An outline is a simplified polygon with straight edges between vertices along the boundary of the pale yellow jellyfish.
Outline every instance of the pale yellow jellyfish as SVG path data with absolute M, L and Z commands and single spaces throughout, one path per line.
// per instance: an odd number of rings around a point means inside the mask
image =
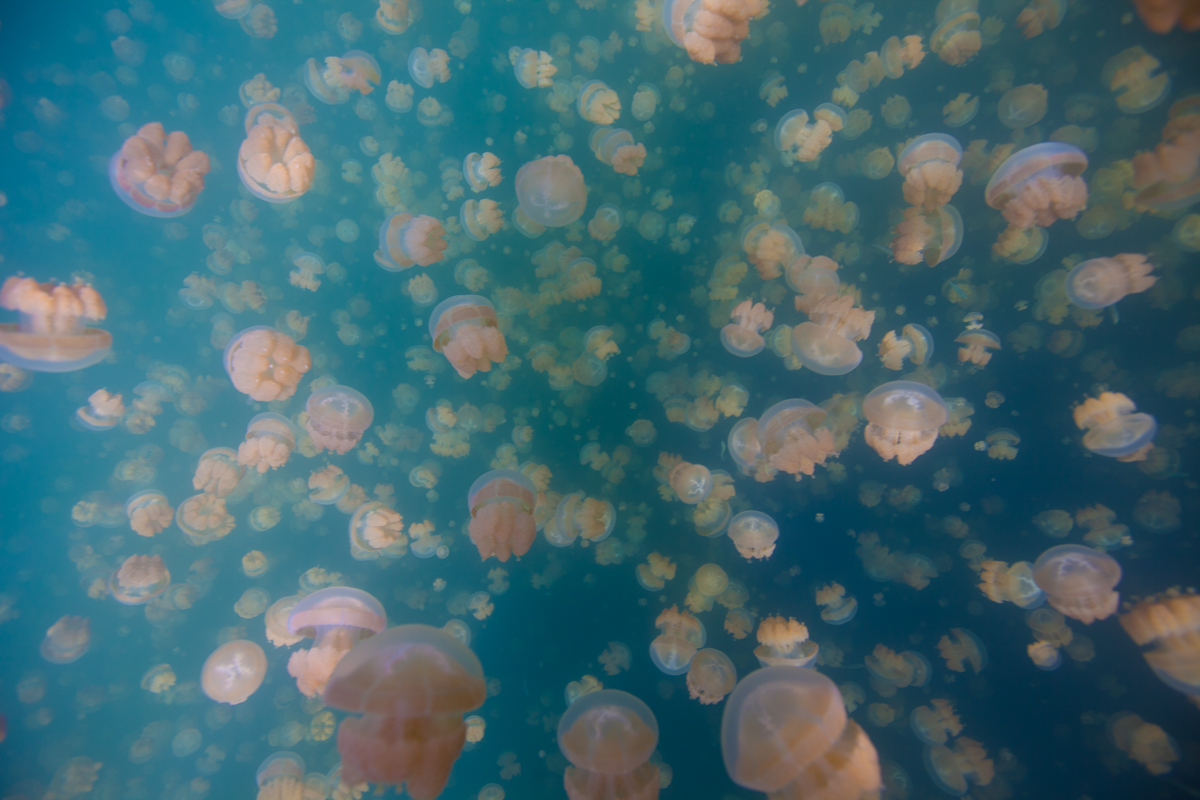
M 737 682 L 736 668 L 726 654 L 716 649 L 706 648 L 697 652 L 690 665 L 687 675 L 686 682 L 690 697 L 705 705 L 717 704 L 733 689 Z

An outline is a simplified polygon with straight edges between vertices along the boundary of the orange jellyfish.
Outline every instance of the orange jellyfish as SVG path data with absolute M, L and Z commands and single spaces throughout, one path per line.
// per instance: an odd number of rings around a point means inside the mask
M 1169 119 L 1162 132 L 1162 141 L 1151 151 L 1133 156 L 1133 187 L 1139 191 L 1135 198 L 1137 207 L 1167 212 L 1188 207 L 1200 200 L 1200 105 L 1195 94 L 1174 102 L 1169 112 Z
M 1153 441 L 1158 429 L 1157 422 L 1152 415 L 1136 411 L 1136 404 L 1122 393 L 1104 392 L 1097 398 L 1088 398 L 1073 410 L 1074 421 L 1078 428 L 1087 431 L 1083 438 L 1084 447 L 1095 454 L 1128 462 L 1144 461 L 1153 445 Z
M 562 227 L 578 219 L 586 208 L 587 192 L 582 173 L 569 156 L 559 155 L 528 162 L 519 169 L 515 179 L 515 186 L 520 210 L 534 223 L 548 227 Z
M 601 690 L 584 695 L 572 703 L 559 721 L 557 739 L 560 751 L 572 765 L 564 773 L 564 788 L 569 800 L 657 800 L 660 785 L 659 766 L 649 761 L 658 741 L 658 725 L 652 711 L 637 697 L 619 690 Z
M 910 717 L 910 727 L 919 740 L 927 744 L 944 744 L 953 736 L 958 736 L 962 730 L 962 725 L 950 702 L 941 698 L 934 698 L 929 706 L 920 706 L 914 709 Z
M 867 338 L 874 319 L 874 312 L 855 307 L 855 298 L 850 295 L 824 297 L 815 304 L 810 312 L 808 321 L 795 326 L 792 330 L 792 353 L 804 366 L 821 375 L 843 375 L 853 371 L 862 361 L 862 352 L 854 342 Z
M 146 603 L 164 593 L 170 583 L 170 575 L 160 556 L 135 556 L 129 557 L 108 579 L 108 588 L 114 599 L 125 605 L 138 605 Z
M 760 0 L 667 0 L 662 5 L 662 23 L 667 36 L 679 47 L 685 48 L 691 60 L 704 64 L 731 64 L 741 59 L 740 44 L 749 34 L 749 20 L 763 13 L 766 5 Z
M 735 321 L 721 329 L 721 342 L 725 349 L 733 355 L 741 357 L 749 357 L 761 352 L 766 344 L 761 334 L 772 326 L 774 314 L 761 303 L 755 303 L 748 299 L 737 305 L 730 313 L 730 318 Z
M 392 272 L 402 271 L 416 265 L 427 267 L 442 260 L 447 246 L 444 227 L 436 218 L 426 215 L 414 216 L 406 211 L 392 215 L 379 226 L 379 250 L 375 252 L 376 263 L 385 270 Z
M 706 631 L 702 622 L 687 611 L 678 611 L 675 605 L 661 612 L 654 625 L 661 631 L 650 644 L 650 658 L 658 669 L 667 675 L 679 675 L 685 673 L 699 648 L 704 646 L 706 639 Z
M 904 209 L 903 221 L 897 225 L 891 244 L 892 257 L 898 262 L 905 264 L 917 264 L 923 261 L 931 267 L 947 260 L 957 252 L 962 242 L 964 226 L 960 214 L 953 205 L 947 204 L 928 213 L 915 206 Z
M 294 427 L 286 417 L 271 411 L 253 417 L 247 427 L 246 438 L 239 446 L 237 453 L 237 462 L 241 465 L 254 468 L 260 474 L 285 465 L 296 444 Z
M 902 370 L 905 359 L 916 366 L 924 365 L 932 355 L 934 348 L 933 338 L 927 329 L 917 323 L 911 323 L 904 326 L 899 337 L 894 330 L 887 332 L 879 344 L 879 354 L 882 365 L 887 369 Z
M 953 796 L 961 796 L 967 793 L 968 782 L 981 786 L 989 785 L 994 777 L 994 764 L 991 759 L 986 759 L 986 751 L 980 743 L 967 737 L 960 737 L 955 741 L 953 749 L 943 745 L 927 745 L 924 752 L 924 760 L 927 772 L 936 785 L 944 792 Z
M 721 726 L 722 754 L 727 773 L 734 782 L 748 789 L 768 793 L 770 797 L 802 797 L 811 800 L 838 800 L 874 796 L 882 790 L 878 756 L 871 741 L 857 723 L 849 718 L 839 689 L 827 676 L 813 670 L 787 667 L 768 667 L 755 671 L 742 680 L 728 698 Z
M 1134 7 L 1147 29 L 1155 33 L 1163 34 L 1170 33 L 1177 23 L 1183 31 L 1200 31 L 1200 7 L 1192 0 L 1134 0 Z
M 403 531 L 403 519 L 397 511 L 382 503 L 373 501 L 364 503 L 356 509 L 350 523 L 349 530 L 352 557 L 358 560 L 374 560 L 382 556 L 389 558 L 397 558 L 404 555 L 408 549 L 408 538 Z
M 365 396 L 350 387 L 337 385 L 324 388 L 312 393 L 305 404 L 307 419 L 305 426 L 318 452 L 327 449 L 343 455 L 357 445 L 363 433 L 372 423 L 374 416 L 373 406 Z
M 1050 605 L 1064 615 L 1088 624 L 1111 616 L 1117 609 L 1119 597 L 1114 588 L 1121 579 L 1122 571 L 1117 561 L 1105 553 L 1079 545 L 1058 545 L 1041 554 L 1032 567 L 1034 581 L 1045 594 Z
M 259 645 L 247 640 L 233 640 L 219 647 L 209 655 L 202 668 L 201 685 L 205 695 L 216 702 L 236 705 L 243 702 L 256 692 L 263 682 L 268 667 L 265 653 Z
M 1056 28 L 1064 17 L 1067 9 L 1067 0 L 1032 0 L 1019 14 L 1017 18 L 1017 24 L 1026 39 L 1035 37 L 1047 30 Z
M 508 352 L 504 334 L 500 331 L 494 306 L 486 298 L 476 295 L 456 295 L 441 302 L 431 313 L 428 330 L 433 338 L 433 349 L 444 354 L 461 377 L 470 378 L 477 371 L 490 372 L 493 363 L 501 363 L 507 358 Z
M 130 521 L 131 529 L 141 536 L 152 537 L 166 529 L 171 523 L 174 517 L 174 512 L 164 494 L 156 490 L 144 490 L 136 493 L 127 500 L 125 507 L 126 514 Z
M 982 37 L 978 30 L 980 22 L 977 0 L 941 0 L 936 8 L 935 17 L 938 26 L 930 36 L 929 43 L 930 50 L 938 55 L 945 63 L 955 66 L 962 66 L 977 54 L 982 44 Z
M 1036 225 L 1045 229 L 1057 219 L 1073 219 L 1085 206 L 1088 194 L 1087 185 L 1079 176 L 1088 166 L 1087 155 L 1078 148 L 1064 143 L 1044 142 L 1019 150 L 1004 161 L 991 177 L 985 191 L 986 202 L 991 208 L 999 209 L 1012 227 L 1023 229 Z
M 1112 57 L 1106 62 L 1100 77 L 1101 83 L 1115 93 L 1118 108 L 1125 114 L 1139 114 L 1150 110 L 1159 104 L 1169 93 L 1171 86 L 1170 75 L 1166 72 L 1152 74 L 1162 66 L 1160 61 L 1136 45 Z
M 1080 262 L 1069 272 L 1066 281 L 1066 293 L 1073 304 L 1086 309 L 1098 309 L 1111 306 L 1130 294 L 1145 292 L 1157 282 L 1157 278 L 1149 273 L 1155 268 L 1148 263 L 1145 256 L 1140 254 L 1122 253 L 1111 257 L 1095 258 Z
M 342 781 L 350 786 L 368 783 L 401 785 L 413 800 L 432 800 L 442 793 L 468 734 L 463 714 L 482 706 L 487 694 L 481 663 L 471 650 L 438 628 L 416 624 L 393 627 L 357 644 L 338 664 L 321 699 L 330 707 L 363 715 L 345 719 L 338 730 L 338 751 L 342 758 Z
M 770 516 L 758 511 L 745 511 L 739 513 L 729 521 L 728 536 L 734 543 L 740 555 L 749 560 L 769 558 L 773 554 L 779 534 L 778 524 Z
M 833 128 L 827 119 L 815 118 L 810 124 L 808 112 L 803 109 L 794 109 L 783 116 L 777 124 L 774 133 L 775 144 L 786 164 L 790 164 L 792 160 L 808 163 L 816 160 L 832 141 Z
M 735 666 L 726 654 L 716 649 L 706 648 L 698 651 L 690 665 L 686 680 L 690 697 L 697 700 L 704 705 L 710 705 L 718 703 L 733 690 L 738 679 Z
M 271 203 L 285 203 L 300 197 L 311 188 L 315 170 L 315 160 L 305 142 L 300 138 L 298 126 L 292 114 L 285 108 L 274 103 L 262 103 L 250 107 L 245 119 L 246 138 L 240 145 L 237 157 L 238 174 L 244 186 L 257 197 Z
M 1045 603 L 1045 594 L 1034 581 L 1032 573 L 1032 565 L 1026 561 L 1017 562 L 1010 566 L 1004 561 L 984 560 L 980 562 L 981 571 L 979 588 L 989 599 L 996 603 L 1011 602 L 1023 609 L 1034 609 Z M 1068 514 L 1068 524 L 1072 524 L 1070 520 Z
M 255 326 L 241 331 L 226 344 L 223 360 L 226 371 L 236 389 L 258 401 L 286 400 L 294 395 L 296 387 L 311 365 L 309 350 L 286 335 L 266 326 Z
M 986 666 L 988 657 L 986 648 L 976 635 L 967 629 L 959 628 L 952 628 L 949 635 L 943 635 L 937 645 L 940 654 L 946 660 L 948 669 L 957 672 L 965 672 L 965 664 L 969 663 L 975 674 L 979 674 Z
M 484 473 L 471 486 L 468 493 L 468 507 L 470 511 L 469 536 L 484 561 L 494 555 L 500 562 L 505 562 L 513 555 L 520 557 L 528 552 L 536 535 L 536 524 L 533 515 L 537 493 L 533 483 L 518 471 L 500 469 Z
M 235 452 L 231 448 L 219 447 L 207 450 L 200 457 L 192 483 L 196 490 L 224 498 L 234 491 L 245 472 L 245 468 L 239 463 Z
M 921 654 L 915 651 L 909 650 L 896 653 L 882 644 L 877 644 L 872 653 L 864 658 L 864 664 L 871 677 L 871 686 L 885 696 L 894 694 L 896 688 L 921 687 L 928 684 L 932 673 L 928 660 Z
M 91 637 L 90 618 L 75 616 L 63 616 L 48 629 L 40 647 L 40 654 L 46 661 L 56 664 L 69 664 L 81 658 L 89 649 Z
M 198 546 L 224 538 L 235 526 L 235 518 L 227 511 L 224 499 L 211 494 L 202 492 L 189 498 L 181 503 L 176 514 L 176 523 L 190 544 Z
M 1200 703 L 1200 651 L 1200 596 L 1190 592 L 1185 594 L 1172 590 L 1167 592 L 1141 599 L 1130 609 L 1119 617 L 1120 624 L 1137 646 L 1144 648 L 1143 657 L 1159 679 L 1172 688 L 1184 693 L 1194 703 Z
M 760 622 L 757 632 L 757 638 L 759 645 L 753 652 L 762 667 L 778 666 L 805 667 L 812 663 L 817 657 L 819 648 L 816 643 L 809 640 L 807 626 L 792 618 L 785 619 L 781 616 L 767 616 Z
M 371 93 L 379 82 L 381 77 L 378 63 L 374 57 L 364 51 L 354 50 L 345 52 L 341 57 L 331 56 L 324 58 L 325 65 L 323 69 L 315 58 L 309 58 L 303 68 L 305 83 L 310 92 L 319 100 L 327 104 L 342 104 L 348 102 L 351 91 L 358 91 L 364 95 Z
M 900 465 L 907 465 L 932 447 L 937 438 L 939 428 L 948 421 L 949 416 L 945 402 L 937 392 L 926 385 L 910 381 L 895 381 L 881 385 L 867 395 L 862 402 L 862 410 L 869 423 L 864 432 L 864 439 L 885 461 L 895 457 Z
M 0 287 L 0 307 L 21 313 L 21 322 L 0 324 L 0 360 L 19 368 L 40 372 L 67 372 L 82 369 L 98 362 L 108 354 L 112 341 L 111 334 L 101 329 L 86 327 L 83 320 L 99 321 L 106 317 L 107 309 L 102 297 L 90 284 L 77 280 L 72 285 L 55 282 L 42 284 L 30 278 L 9 276 Z
M 855 617 L 858 606 L 856 598 L 852 596 L 846 596 L 846 589 L 835 581 L 816 590 L 816 604 L 823 607 L 821 614 L 822 620 L 832 625 L 842 625 L 848 623 Z
M 614 171 L 620 174 L 634 176 L 643 164 L 646 156 L 646 150 L 644 144 L 635 144 L 632 134 L 627 129 L 602 126 L 596 128 L 589 137 L 589 143 L 598 160 L 613 167 Z
M 1022 130 L 1035 124 L 1043 118 L 1047 110 L 1048 93 L 1041 84 L 1027 84 L 1010 89 L 1002 95 L 998 104 L 997 113 L 1000 120 L 1005 126 L 1015 130 Z
M 1132 759 L 1143 765 L 1151 775 L 1162 775 L 1171 771 L 1173 763 L 1181 758 L 1179 748 L 1170 736 L 1158 725 L 1147 722 L 1137 715 L 1129 712 L 1118 712 L 1109 719 L 1106 727 L 1113 744 Z
M 161 123 L 153 122 L 145 125 L 125 141 L 120 150 L 111 157 L 108 170 L 110 181 L 114 191 L 129 207 L 146 215 L 158 217 L 177 217 L 190 211 L 205 185 L 204 177 L 210 170 L 209 157 L 201 151 L 194 151 L 186 132 L 176 131 L 167 136 Z
M 905 200 L 912 206 L 920 206 L 926 211 L 932 211 L 948 203 L 961 185 L 963 174 L 958 166 L 962 159 L 962 147 L 955 138 L 945 134 L 925 134 L 914 139 L 900 154 L 898 161 L 898 170 L 905 179 L 903 190 Z
M 290 633 L 315 640 L 312 649 L 294 651 L 288 661 L 288 673 L 296 679 L 298 688 L 306 697 L 314 697 L 324 691 L 332 673 L 340 660 L 360 641 L 386 629 L 386 614 L 379 602 L 368 593 L 348 587 L 332 586 L 315 591 L 299 600 L 288 615 L 287 626 Z
M 680 460 L 670 468 L 667 476 L 669 485 L 681 502 L 690 505 L 699 504 L 709 496 L 713 486 L 712 474 L 705 465 L 692 464 L 685 461 Z

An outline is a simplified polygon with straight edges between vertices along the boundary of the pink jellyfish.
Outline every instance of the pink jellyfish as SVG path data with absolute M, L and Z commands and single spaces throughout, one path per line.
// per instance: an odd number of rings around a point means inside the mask
M 83 320 L 103 320 L 108 310 L 100 294 L 89 284 L 77 280 L 74 284 L 50 283 L 41 284 L 30 278 L 9 276 L 0 287 L 0 307 L 21 313 L 21 322 L 0 324 L 0 360 L 23 369 L 41 372 L 67 372 L 82 369 L 98 362 L 108 354 L 113 339 L 107 331 L 86 327 Z
M 365 396 L 350 387 L 335 385 L 314 392 L 307 401 L 305 407 L 307 418 L 305 427 L 317 448 L 318 452 L 327 449 L 343 455 L 358 444 L 364 431 L 372 424 L 374 412 L 372 404 Z
M 246 138 L 240 145 L 237 157 L 238 174 L 244 186 L 257 197 L 271 203 L 287 203 L 305 194 L 311 187 L 315 171 L 315 161 L 307 145 L 300 136 L 296 120 L 287 109 L 274 103 L 260 103 L 250 108 L 245 119 Z
M 205 695 L 216 702 L 236 705 L 243 702 L 256 692 L 264 680 L 268 665 L 264 650 L 257 644 L 247 640 L 233 640 L 219 647 L 209 655 L 202 668 L 201 685 Z
M 413 800 L 432 800 L 441 794 L 468 734 L 463 714 L 482 706 L 487 694 L 481 663 L 472 651 L 440 629 L 427 625 L 405 625 L 392 628 L 356 645 L 340 662 L 330 678 L 322 700 L 330 707 L 363 715 L 343 720 L 338 733 L 338 751 L 342 758 L 342 779 L 349 785 L 372 783 L 402 786 Z
M 582 173 L 568 155 L 546 157 L 525 164 L 519 169 L 515 179 L 515 186 L 520 210 L 532 221 L 545 227 L 562 227 L 578 219 L 584 212 L 587 201 L 587 192 Z
M 129 207 L 144 214 L 157 217 L 175 217 L 189 212 L 204 187 L 204 177 L 210 170 L 209 158 L 205 153 L 193 150 L 187 134 L 179 130 L 167 135 L 161 123 L 153 122 L 145 125 L 126 141 L 109 162 L 109 178 L 114 191 Z
M 533 514 L 535 506 L 536 490 L 533 483 L 521 473 L 513 470 L 492 470 L 481 475 L 472 485 L 468 493 L 468 507 L 470 511 L 469 535 L 484 560 L 494 555 L 503 563 L 512 555 L 520 557 L 528 552 L 536 535 L 536 526 Z
M 904 210 L 903 220 L 897 224 L 891 244 L 892 256 L 898 263 L 919 265 L 923 260 L 930 268 L 947 260 L 955 254 L 962 243 L 964 226 L 961 215 L 953 205 L 946 204 L 932 211 L 923 211 L 918 207 L 912 206 Z
M 288 336 L 266 326 L 255 326 L 241 331 L 226 344 L 223 360 L 226 371 L 237 390 L 260 402 L 288 399 L 293 396 L 297 385 L 311 366 L 311 357 L 307 348 L 298 344 Z
M 118 602 L 125 605 L 138 605 L 146 603 L 164 593 L 170 584 L 170 575 L 160 556 L 135 556 L 128 557 L 119 569 L 113 572 L 108 581 L 108 590 Z
M 729 315 L 734 322 L 721 329 L 721 342 L 725 349 L 733 355 L 741 357 L 749 357 L 761 352 L 765 345 L 765 340 L 761 334 L 770 328 L 774 320 L 774 314 L 761 303 L 755 303 L 748 299 L 738 304 Z
M 495 310 L 491 302 L 479 295 L 456 295 L 443 301 L 432 311 L 428 328 L 433 339 L 433 349 L 444 354 L 461 377 L 470 378 L 477 371 L 490 371 L 493 363 L 502 363 L 507 357 L 508 351 L 504 336 L 499 328 Z
M 864 433 L 864 440 L 886 460 L 895 457 L 900 465 L 907 465 L 932 447 L 937 438 L 939 429 L 949 418 L 945 402 L 935 390 L 923 384 L 911 381 L 893 381 L 879 386 L 865 397 L 862 404 L 863 413 L 869 423 Z
M 932 211 L 947 204 L 961 185 L 963 174 L 958 166 L 962 158 L 962 147 L 955 138 L 945 134 L 925 134 L 914 139 L 901 153 L 898 160 L 898 170 L 905 179 L 903 191 L 906 202 L 913 206 L 920 206 L 926 211 Z
M 427 267 L 442 260 L 446 246 L 444 226 L 435 218 L 427 215 L 414 216 L 405 212 L 393 215 L 379 226 L 379 250 L 375 255 L 375 260 L 380 267 L 388 271 L 398 272 L 416 265 Z
M 289 419 L 273 412 L 267 412 L 253 417 L 248 425 L 245 440 L 239 446 L 237 453 L 237 460 L 240 465 L 253 468 L 260 473 L 264 473 L 269 469 L 276 469 L 286 464 L 295 446 L 295 431 Z
M 89 618 L 76 616 L 63 616 L 47 630 L 45 637 L 40 647 L 40 653 L 46 661 L 56 664 L 72 663 L 80 658 L 89 650 L 91 635 Z
M 1045 594 L 1050 605 L 1064 615 L 1088 624 L 1111 616 L 1117 609 L 1119 594 L 1113 589 L 1121 579 L 1122 571 L 1118 562 L 1108 554 L 1080 545 L 1058 545 L 1041 554 L 1032 567 L 1034 581 Z
M 756 437 L 769 470 L 786 472 L 798 478 L 802 475 L 813 476 L 816 465 L 823 465 L 828 457 L 837 455 L 833 431 L 821 425 L 828 413 L 807 400 L 789 399 L 776 404 L 764 412 L 757 423 Z
M 763 13 L 766 4 L 761 0 L 667 0 L 662 5 L 662 24 L 667 35 L 677 46 L 685 48 L 691 60 L 704 64 L 731 64 L 741 59 L 740 44 L 749 34 L 749 20 Z
M 1080 262 L 1071 270 L 1066 279 L 1066 292 L 1072 303 L 1086 309 L 1100 309 L 1114 304 L 1130 294 L 1144 292 L 1156 284 L 1157 278 L 1149 274 L 1154 266 L 1148 263 L 1145 256 L 1140 254 L 1122 253 L 1112 257 L 1096 258 Z
M 1087 184 L 1078 176 L 1087 168 L 1088 160 L 1084 151 L 1071 145 L 1057 142 L 1045 142 L 1022 149 L 1006 159 L 991 177 L 985 191 L 986 202 L 991 208 L 999 209 L 1012 227 L 1022 229 L 1034 226 L 1047 227 L 1057 219 L 1074 219 L 1086 204 L 1088 195 Z
M 315 640 L 312 649 L 295 651 L 288 661 L 288 673 L 296 679 L 298 689 L 307 697 L 314 697 L 324 691 L 332 673 L 339 662 L 358 642 L 384 630 L 387 625 L 385 612 L 381 604 L 370 594 L 350 587 L 335 586 L 318 590 L 304 597 L 296 603 L 288 617 L 287 626 L 290 633 Z
M 656 800 L 660 784 L 659 767 L 649 761 L 658 741 L 658 725 L 655 717 L 647 705 L 635 696 L 619 690 L 601 690 L 579 697 L 561 717 L 557 730 L 558 748 L 572 765 L 564 772 L 564 788 L 570 800 L 614 800 L 619 797 L 641 800 Z
M 740 555 L 749 560 L 768 558 L 773 554 L 779 534 L 778 524 L 770 516 L 758 511 L 744 511 L 734 516 L 729 522 L 728 535 L 733 542 Z

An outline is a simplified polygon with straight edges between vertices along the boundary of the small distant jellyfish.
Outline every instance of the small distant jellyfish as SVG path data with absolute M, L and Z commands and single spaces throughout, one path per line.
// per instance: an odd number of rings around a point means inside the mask
M 944 62 L 953 66 L 962 66 L 974 57 L 982 46 L 982 38 L 979 31 L 980 17 L 976 0 L 942 0 L 937 6 L 935 17 L 938 26 L 929 37 L 929 48 Z
M 638 86 L 631 104 L 631 114 L 639 121 L 646 122 L 653 116 L 661 99 L 661 94 L 654 84 L 644 83 Z
M 482 154 L 472 152 L 465 157 L 463 163 L 463 175 L 474 192 L 482 192 L 490 186 L 497 186 L 501 180 L 500 166 L 501 160 L 489 151 Z
M 87 617 L 73 616 L 63 616 L 48 629 L 40 647 L 40 654 L 47 661 L 54 664 L 69 664 L 81 658 L 89 649 L 91 637 L 90 621 Z
M 587 194 L 582 173 L 569 156 L 559 155 L 528 162 L 520 168 L 514 181 L 520 209 L 532 222 L 548 227 L 562 227 L 578 219 L 586 208 Z
M 358 91 L 363 95 L 371 94 L 381 77 L 378 63 L 372 55 L 360 50 L 351 50 L 339 57 L 331 56 L 324 58 L 324 68 L 313 58 L 309 58 L 302 69 L 306 86 L 314 97 L 327 104 L 343 104 L 349 101 L 350 91 Z
M 507 357 L 508 351 L 503 333 L 499 330 L 496 312 L 491 302 L 479 295 L 457 295 L 441 302 L 431 314 L 428 329 L 432 338 L 434 351 L 443 353 L 461 377 L 469 378 L 479 371 L 489 372 L 494 364 L 503 363 Z
M 187 541 L 194 546 L 200 546 L 224 538 L 235 526 L 235 520 L 232 514 L 227 512 L 224 499 L 208 493 L 201 493 L 185 500 L 178 508 L 176 518 L 177 525 L 184 534 Z
M 73 284 L 39 283 L 33 278 L 14 276 L 7 277 L 0 289 L 0 308 L 20 312 L 21 322 L 0 324 L 0 360 L 20 369 L 41 372 L 67 372 L 85 368 L 100 361 L 108 354 L 113 339 L 107 331 L 86 326 L 83 321 L 100 321 L 107 316 L 107 308 L 101 295 L 89 284 L 78 280 Z
M 270 603 L 270 596 L 264 589 L 253 587 L 244 592 L 234 606 L 235 614 L 244 619 L 251 619 L 263 613 Z
M 842 625 L 848 623 L 855 617 L 858 605 L 856 598 L 852 596 L 846 596 L 844 587 L 835 582 L 819 588 L 816 592 L 816 604 L 823 607 L 821 613 L 821 619 L 831 625 Z
M 488 199 L 477 201 L 473 199 L 467 199 L 460 208 L 459 220 L 463 228 L 471 238 L 477 241 L 484 241 L 491 235 L 499 232 L 502 228 L 504 223 L 503 214 L 495 201 Z
M 395 113 L 406 113 L 412 110 L 413 104 L 413 88 L 409 85 L 393 80 L 388 85 L 384 104 Z
M 118 570 L 113 572 L 108 582 L 109 591 L 116 600 L 125 605 L 138 605 L 146 603 L 165 592 L 170 582 L 170 575 L 160 556 L 129 556 Z
M 202 668 L 201 685 L 205 695 L 216 702 L 236 705 L 242 703 L 258 690 L 264 679 L 268 665 L 265 653 L 259 645 L 247 640 L 233 640 L 219 647 L 208 656 Z
M 679 675 L 685 673 L 697 651 L 706 643 L 706 632 L 702 623 L 686 610 L 681 612 L 674 606 L 661 612 L 654 625 L 661 631 L 651 643 L 650 648 L 651 659 L 658 669 L 667 675 Z
M 167 528 L 174 518 L 174 512 L 164 494 L 156 490 L 143 490 L 132 495 L 126 503 L 125 509 L 132 530 L 144 537 L 153 537 Z
M 646 158 L 646 147 L 642 144 L 635 144 L 632 134 L 624 128 L 611 128 L 602 126 L 595 129 L 589 138 L 589 143 L 598 160 L 613 167 L 616 173 L 632 176 L 636 175 Z
M 426 215 L 414 216 L 406 212 L 393 215 L 380 225 L 379 236 L 380 250 L 375 253 L 376 264 L 388 271 L 400 271 L 416 265 L 427 267 L 442 260 L 447 244 L 444 238 L 446 230 L 436 218 Z
M 1083 446 L 1093 453 L 1126 462 L 1144 461 L 1153 445 L 1153 441 L 1158 429 L 1157 422 L 1152 415 L 1136 411 L 1136 404 L 1122 393 L 1102 392 L 1098 398 L 1088 398 L 1073 410 L 1074 422 L 1079 429 L 1088 431 L 1083 438 Z
M 582 118 L 597 125 L 610 125 L 618 119 L 620 115 L 621 105 L 616 93 L 601 81 L 595 80 L 585 83 L 579 92 L 577 103 L 577 111 Z
M 816 659 L 819 649 L 816 643 L 810 641 L 807 626 L 792 618 L 785 619 L 781 616 L 768 616 L 763 619 L 758 628 L 757 637 L 759 644 L 754 653 L 760 664 L 765 667 L 776 666 L 804 667 L 809 665 Z
M 706 648 L 698 651 L 690 664 L 686 680 L 690 697 L 697 700 L 704 705 L 712 705 L 720 702 L 737 684 L 737 674 L 735 666 L 726 654 L 716 649 Z
M 157 217 L 175 217 L 189 212 L 205 185 L 204 177 L 210 170 L 209 158 L 205 153 L 193 150 L 187 134 L 179 130 L 167 135 L 161 123 L 153 122 L 143 126 L 127 140 L 109 162 L 109 176 L 114 192 L 131 208 L 144 214 Z
M 309 793 L 305 790 L 304 775 L 306 766 L 303 758 L 292 752 L 282 751 L 271 754 L 260 764 L 256 771 L 256 783 L 259 788 L 258 796 L 264 799 L 273 798 L 302 797 Z
M 1079 545 L 1059 545 L 1044 552 L 1033 565 L 1032 572 L 1037 586 L 1044 591 L 1050 605 L 1064 615 L 1088 624 L 1096 620 L 1102 620 L 1116 612 L 1120 594 L 1113 590 L 1122 577 L 1121 567 L 1115 559 L 1105 553 Z
M 422 47 L 415 47 L 410 53 L 408 61 L 408 70 L 411 78 L 420 86 L 427 89 L 432 87 L 436 83 L 445 83 L 450 80 L 451 75 L 448 65 L 449 54 L 445 51 L 437 48 L 429 51 Z
M 721 329 L 721 342 L 725 349 L 733 355 L 741 357 L 749 357 L 761 352 L 765 345 L 762 333 L 770 328 L 773 323 L 774 314 L 761 303 L 754 303 L 750 300 L 744 300 L 730 312 L 730 318 L 735 321 Z
M 354 448 L 359 442 L 363 433 L 372 423 L 374 416 L 373 406 L 365 396 L 350 387 L 336 385 L 321 389 L 311 394 L 305 405 L 307 416 L 305 426 L 318 452 L 327 449 L 342 455 Z

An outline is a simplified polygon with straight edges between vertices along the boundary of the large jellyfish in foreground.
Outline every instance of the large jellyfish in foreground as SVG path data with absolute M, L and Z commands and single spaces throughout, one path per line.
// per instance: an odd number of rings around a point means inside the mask
M 900 465 L 907 465 L 932 447 L 938 436 L 938 430 L 949 418 L 945 403 L 937 392 L 924 384 L 908 381 L 893 381 L 879 386 L 865 397 L 862 404 L 863 413 L 869 423 L 864 433 L 864 440 L 886 460 L 895 457 Z
M 877 753 L 869 738 L 855 721 L 848 719 L 841 693 L 828 677 L 813 670 L 776 665 L 757 670 L 741 681 L 727 700 L 721 726 L 722 754 L 728 775 L 738 785 L 779 798 L 804 798 L 808 800 L 850 800 L 880 792 L 882 785 Z
M 339 663 L 330 678 L 322 700 L 330 707 L 363 715 L 343 720 L 338 733 L 338 751 L 342 758 L 342 781 L 352 786 L 365 782 L 403 786 L 413 800 L 431 800 L 441 794 L 466 739 L 467 727 L 462 714 L 481 706 L 487 696 L 482 667 L 473 651 L 439 629 L 424 625 L 405 625 L 389 629 L 356 645 Z
M 581 697 L 571 704 L 560 720 L 557 731 L 559 749 L 572 765 L 564 772 L 564 788 L 570 800 L 617 800 L 621 798 L 652 800 L 657 798 L 660 783 L 658 765 L 648 762 L 658 742 L 658 725 L 653 713 L 646 704 L 633 695 L 618 690 L 601 690 Z
M 31 278 L 11 276 L 0 287 L 0 307 L 21 313 L 21 322 L 0 324 L 0 360 L 26 370 L 45 372 L 66 372 L 81 369 L 96 363 L 107 355 L 112 342 L 111 334 L 101 329 L 85 327 L 83 320 L 103 320 L 107 314 L 107 308 L 101 296 L 90 284 L 77 281 L 73 284 L 51 283 L 42 284 Z
M 1175 689 L 1189 696 L 1193 703 L 1200 702 L 1200 604 L 1200 595 L 1168 592 L 1161 595 L 1144 598 L 1119 618 L 1120 624 L 1138 646 L 1144 648 L 1143 657 L 1160 680 Z
M 1058 545 L 1041 554 L 1032 567 L 1034 581 L 1045 594 L 1050 605 L 1064 615 L 1088 624 L 1111 616 L 1117 609 L 1119 594 L 1113 589 L 1121 579 L 1122 571 L 1117 561 L 1105 553 L 1080 545 Z
M 507 561 L 510 555 L 523 556 L 529 549 L 536 535 L 536 525 L 533 515 L 536 493 L 533 483 L 519 472 L 512 470 L 492 470 L 480 476 L 473 484 L 468 493 L 468 506 L 471 516 L 469 531 L 471 541 L 478 548 L 481 558 L 486 559 L 494 555 L 502 562 Z

